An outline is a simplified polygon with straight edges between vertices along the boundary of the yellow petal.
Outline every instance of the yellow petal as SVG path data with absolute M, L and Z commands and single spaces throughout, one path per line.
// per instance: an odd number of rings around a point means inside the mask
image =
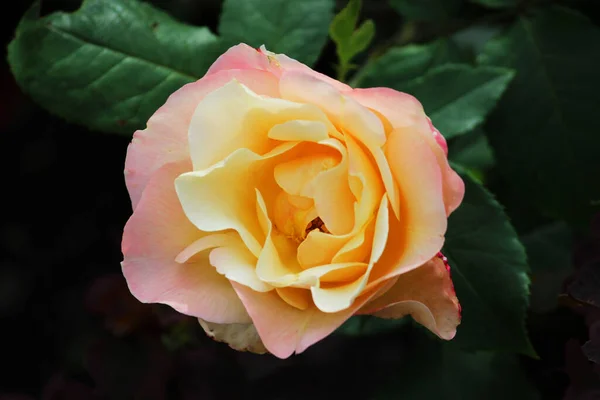
M 388 225 L 388 217 L 389 211 L 388 206 L 387 197 L 383 196 L 379 207 L 375 225 L 375 230 L 372 249 L 368 267 L 362 277 L 353 282 L 346 284 L 333 287 L 311 287 L 312 298 L 316 306 L 323 312 L 332 313 L 338 312 L 346 309 L 351 306 L 354 302 L 366 288 L 370 273 L 374 265 L 379 259 L 387 243 Z
M 351 236 L 349 235 L 337 236 L 318 231 L 313 229 L 300 244 L 297 251 L 297 260 L 304 269 L 321 265 L 332 263 L 333 258 L 346 243 L 350 240 Z M 348 261 L 361 261 L 359 260 L 345 260 Z
M 291 120 L 274 126 L 269 130 L 268 135 L 269 138 L 282 141 L 305 141 L 318 142 L 328 138 L 327 126 L 322 122 L 318 121 L 296 120 Z
M 307 309 L 312 303 L 310 293 L 310 291 L 306 289 L 295 288 L 291 287 L 284 288 L 277 288 L 276 290 L 280 297 L 288 304 L 298 309 L 303 310 Z
M 175 181 L 175 185 L 178 196 L 184 211 L 189 220 L 199 229 L 206 232 L 212 232 L 229 229 L 236 230 L 250 251 L 257 257 L 260 252 L 261 244 L 264 240 L 264 235 L 256 214 L 255 190 L 261 180 L 260 170 L 264 168 L 267 160 L 282 154 L 294 147 L 295 143 L 284 143 L 276 148 L 271 152 L 261 156 L 246 149 L 238 149 L 222 161 L 203 171 L 196 171 L 182 174 Z
M 355 200 L 348 183 L 348 160 L 346 148 L 336 139 L 331 138 L 320 143 L 337 149 L 342 156 L 342 158 L 339 164 L 317 175 L 313 181 L 313 196 L 318 216 L 320 217 L 329 231 L 335 235 L 342 235 L 350 232 L 353 228 L 355 219 L 354 212 L 354 206 Z
M 203 170 L 224 159 L 236 149 L 246 148 L 257 154 L 264 154 L 274 147 L 278 143 L 267 136 L 269 130 L 276 125 L 295 119 L 315 121 L 320 121 L 328 127 L 329 132 L 332 123 L 327 119 L 323 112 L 313 105 L 297 103 L 286 100 L 258 95 L 236 80 L 232 81 L 207 95 L 199 102 L 193 115 L 188 129 L 189 148 L 194 170 Z
M 370 146 L 382 146 L 385 142 L 385 133 L 381 121 L 373 113 L 353 99 L 343 94 L 331 85 L 308 74 L 297 71 L 287 71 L 282 74 L 280 81 L 280 91 L 283 98 L 294 101 L 316 105 L 326 113 L 336 126 L 355 137 L 359 141 Z

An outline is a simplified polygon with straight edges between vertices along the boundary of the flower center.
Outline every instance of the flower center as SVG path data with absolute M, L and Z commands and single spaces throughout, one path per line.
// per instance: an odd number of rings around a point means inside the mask
M 290 195 L 282 191 L 276 198 L 273 213 L 273 221 L 276 229 L 286 237 L 300 243 L 305 240 L 307 236 L 311 231 L 316 230 L 329 234 L 330 232 L 323 221 L 317 214 L 313 200 L 307 197 Z
M 307 226 L 304 232 L 304 238 L 313 230 L 317 229 L 321 232 L 330 234 L 330 232 L 329 231 L 320 217 L 316 217 L 318 218 L 313 219 Z

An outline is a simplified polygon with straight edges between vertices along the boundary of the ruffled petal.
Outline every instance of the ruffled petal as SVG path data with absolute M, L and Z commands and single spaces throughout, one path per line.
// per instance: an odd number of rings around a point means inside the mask
M 456 297 L 449 271 L 441 258 L 435 257 L 420 267 L 399 276 L 396 282 L 385 294 L 366 304 L 360 313 L 367 313 L 383 318 L 400 318 L 409 314 L 418 322 L 443 339 L 450 340 L 455 336 L 457 326 L 461 323 L 460 306 Z
M 246 71 L 236 70 L 230 70 L 217 73 L 192 83 L 186 85 L 171 95 L 163 106 L 157 110 L 149 120 L 146 129 L 136 131 L 128 148 L 125 166 L 125 179 L 134 210 L 148 181 L 154 172 L 166 163 L 189 159 L 188 138 L 188 128 L 194 112 L 200 101 L 209 93 L 221 87 L 234 78 L 257 94 L 269 96 L 279 96 L 278 83 L 273 75 L 263 71 L 253 70 Z
M 269 130 L 268 135 L 269 138 L 282 141 L 305 141 L 318 142 L 328 138 L 328 128 L 326 124 L 320 121 L 294 120 L 290 120 L 274 126 L 274 127 Z
M 401 203 L 400 207 L 401 213 L 400 220 L 390 216 L 389 242 L 394 244 L 387 246 L 381 258 L 374 268 L 371 277 L 372 284 L 384 281 L 421 265 L 433 257 L 442 247 L 447 226 L 446 212 L 442 194 L 441 173 L 431 149 L 422 135 L 411 129 L 395 129 L 389 136 L 385 150 L 393 174 L 399 185 Z
M 438 164 L 441 170 L 443 183 L 443 195 L 447 215 L 454 211 L 462 201 L 465 189 L 463 181 L 450 166 L 447 159 L 447 146 L 445 140 L 433 126 L 430 120 L 426 115 L 420 102 L 411 95 L 386 88 L 372 88 L 368 89 L 354 89 L 349 95 L 365 106 L 380 113 L 383 117 L 387 119 L 394 129 L 413 129 L 421 134 L 435 155 Z
M 315 304 L 321 311 L 331 313 L 341 311 L 350 307 L 366 288 L 373 266 L 380 258 L 385 248 L 388 241 L 388 227 L 389 223 L 388 218 L 389 212 L 387 198 L 385 195 L 381 200 L 376 219 L 372 244 L 372 248 L 369 263 L 361 277 L 352 282 L 331 287 L 323 287 L 315 286 L 311 287 L 312 298 Z
M 191 222 L 199 229 L 206 232 L 213 232 L 229 229 L 233 229 L 237 231 L 248 248 L 257 258 L 260 253 L 265 237 L 256 213 L 256 199 L 255 189 L 262 180 L 261 172 L 268 169 L 265 163 L 293 148 L 295 143 L 284 143 L 265 155 L 261 156 L 247 149 L 242 148 L 235 151 L 224 160 L 203 171 L 188 172 L 179 176 L 175 181 L 175 186 L 184 211 Z
M 218 323 L 248 323 L 249 318 L 242 304 L 226 278 L 219 274 L 209 262 L 207 252 L 185 264 L 175 262 L 176 256 L 185 248 L 203 235 L 188 220 L 184 214 L 173 187 L 173 182 L 178 175 L 190 168 L 188 160 L 183 162 L 167 164 L 159 168 L 147 184 L 139 203 L 124 229 L 122 248 L 124 259 L 122 269 L 130 290 L 137 299 L 146 303 L 161 303 L 169 305 L 179 312 Z
M 301 353 L 313 344 L 329 335 L 351 316 L 369 299 L 370 295 L 362 296 L 350 307 L 342 312 L 334 313 L 323 313 L 313 306 L 309 306 L 305 311 L 291 306 L 274 292 L 258 293 L 242 285 L 232 283 L 234 288 L 247 309 L 260 336 L 265 346 L 271 353 L 280 358 L 286 358 L 294 353 Z
M 262 53 L 267 56 L 270 62 L 270 71 L 279 76 L 286 71 L 295 71 L 307 74 L 316 79 L 324 82 L 330 85 L 339 91 L 343 92 L 352 90 L 351 87 L 337 80 L 316 71 L 302 63 L 283 54 L 277 54 L 269 51 L 263 46 L 258 50 Z
M 330 84 L 311 75 L 306 73 L 292 70 L 283 72 L 279 84 L 281 97 L 296 102 L 314 104 L 324 111 L 339 129 L 355 137 L 359 142 L 363 143 L 369 148 L 382 146 L 385 142 L 385 132 L 381 120 L 369 110 L 352 98 L 345 95 Z
M 206 77 L 222 71 L 235 69 L 240 70 L 260 70 L 269 71 L 269 61 L 268 57 L 257 49 L 251 47 L 243 43 L 239 44 L 231 47 L 216 60 L 210 67 L 205 76 Z

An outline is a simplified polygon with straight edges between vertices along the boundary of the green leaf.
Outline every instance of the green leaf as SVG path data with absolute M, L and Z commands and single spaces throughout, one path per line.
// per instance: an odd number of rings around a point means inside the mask
M 329 33 L 333 41 L 337 43 L 346 42 L 354 32 L 358 19 L 359 14 L 361 7 L 361 0 L 350 0 L 347 5 L 333 18 L 329 28 Z
M 446 65 L 433 69 L 424 76 L 416 79 L 406 84 L 404 90 L 417 98 L 423 105 L 426 112 L 438 130 L 448 139 L 467 132 L 481 124 L 492 109 L 507 87 L 513 76 L 513 72 L 507 69 L 488 67 L 482 67 L 474 68 L 467 65 Z
M 489 352 L 479 352 L 471 353 L 460 350 L 450 342 L 428 339 L 425 334 L 407 341 L 407 353 L 398 363 L 398 367 L 395 371 L 396 381 L 379 391 L 376 399 L 436 400 L 440 399 L 457 400 L 505 400 L 509 399 L 520 400 L 539 400 L 539 394 L 528 380 L 516 356 Z
M 600 78 L 597 67 L 600 63 L 600 30 L 585 17 L 566 9 L 552 7 L 541 11 L 530 18 L 522 17 L 503 35 L 489 42 L 479 60 L 481 64 L 507 67 L 516 70 L 516 77 L 487 124 L 486 129 L 497 158 L 499 169 L 514 188 L 522 193 L 523 201 L 532 201 L 548 215 L 578 222 L 586 221 L 591 214 L 600 210 L 600 158 L 597 153 L 600 148 L 600 135 L 595 133 L 600 100 L 598 93 Z
M 355 79 L 360 87 L 390 87 L 399 90 L 403 90 L 407 82 L 424 74 L 429 70 L 435 67 L 448 63 L 458 63 L 461 61 L 460 52 L 453 42 L 447 39 L 441 39 L 424 45 L 417 45 L 413 44 L 401 47 L 393 48 L 377 59 L 369 64 L 361 71 Z
M 460 206 L 449 218 L 443 253 L 448 257 L 451 268 L 451 272 L 457 295 L 462 307 L 462 321 L 453 342 L 465 349 L 474 350 L 505 350 L 534 354 L 525 330 L 525 319 L 528 302 L 529 286 L 528 268 L 525 251 L 501 206 L 496 201 L 491 194 L 457 167 L 465 183 L 466 189 L 465 198 Z
M 352 50 L 352 57 L 357 54 L 365 50 L 371 42 L 374 37 L 375 33 L 375 26 L 372 20 L 366 20 L 352 35 L 349 42 L 349 46 Z
M 556 308 L 558 297 L 561 292 L 563 283 L 568 276 L 573 272 L 572 253 L 572 232 L 564 222 L 558 222 L 537 229 L 525 235 L 521 239 L 526 248 L 527 254 L 532 271 L 531 300 L 531 309 L 536 312 L 543 313 Z
M 349 63 L 353 58 L 368 47 L 375 35 L 375 26 L 372 20 L 365 21 L 359 28 L 355 30 L 361 7 L 361 0 L 350 0 L 346 7 L 341 10 L 334 18 L 329 29 L 330 35 L 336 46 L 336 52 L 340 63 L 336 67 L 338 80 L 345 81 L 346 76 L 349 71 L 355 67 Z
M 519 0 L 469 0 L 474 3 L 475 3 L 491 8 L 511 8 L 517 6 Z
M 475 130 L 455 138 L 454 140 L 450 141 L 448 154 L 451 161 L 469 169 L 486 170 L 494 165 L 494 156 L 485 134 L 481 128 L 476 128 Z
M 283 53 L 310 66 L 316 61 L 328 37 L 328 28 L 333 16 L 334 0 L 304 0 L 300 1 L 280 0 L 225 0 L 219 24 L 219 32 L 225 41 L 232 44 L 243 42 L 255 47 L 259 47 L 264 44 L 268 50 L 277 53 Z
M 390 5 L 400 13 L 401 15 L 410 20 L 417 20 L 426 21 L 447 19 L 456 14 L 461 5 L 462 0 L 390 0 Z
M 177 22 L 161 11 L 146 4 L 131 0 L 86 0 L 77 12 L 69 13 L 58 12 L 39 18 L 39 3 L 35 3 L 22 19 L 17 29 L 15 38 L 8 47 L 8 60 L 16 80 L 23 90 L 44 107 L 67 120 L 85 125 L 96 130 L 132 134 L 135 129 L 143 127 L 152 113 L 163 104 L 169 95 L 185 84 L 202 76 L 221 51 L 216 37 L 206 28 L 193 27 Z

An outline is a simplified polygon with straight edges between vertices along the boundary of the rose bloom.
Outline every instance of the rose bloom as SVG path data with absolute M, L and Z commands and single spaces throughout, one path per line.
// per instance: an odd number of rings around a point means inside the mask
M 198 318 L 209 335 L 228 342 L 234 348 L 269 352 L 282 359 L 301 352 L 334 331 L 352 315 L 369 314 L 384 318 L 399 318 L 408 315 L 443 339 L 452 339 L 460 322 L 460 309 L 445 260 L 439 252 L 443 245 L 448 215 L 459 206 L 464 194 L 464 183 L 448 164 L 446 143 L 413 96 L 386 88 L 354 89 L 284 55 L 239 44 L 219 57 L 203 78 L 176 91 L 148 121 L 146 129 L 136 132 L 126 154 L 125 177 L 134 212 L 124 228 L 122 269 L 132 294 L 142 302 L 167 304 L 179 312 Z

